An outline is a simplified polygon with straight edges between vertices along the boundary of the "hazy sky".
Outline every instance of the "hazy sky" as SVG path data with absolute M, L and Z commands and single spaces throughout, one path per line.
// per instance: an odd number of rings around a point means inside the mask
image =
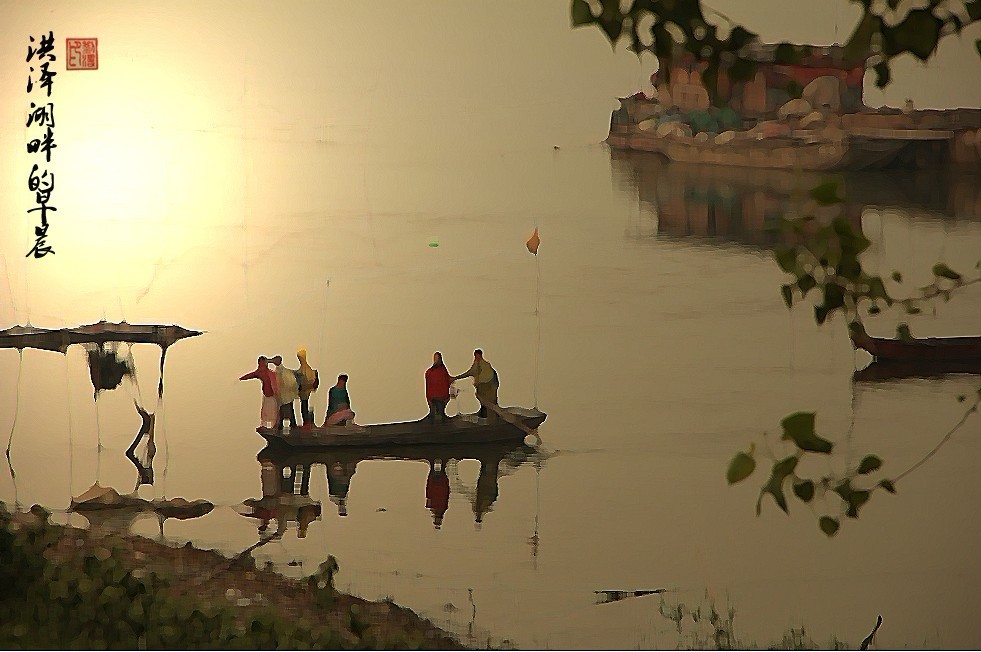
M 136 242 L 174 238 L 178 225 L 227 213 L 227 195 L 245 195 L 243 169 L 264 157 L 263 142 L 322 142 L 411 159 L 456 156 L 475 150 L 487 152 L 579 146 L 603 141 L 617 98 L 647 87 L 654 64 L 650 56 L 640 60 L 623 48 L 614 53 L 597 29 L 570 29 L 569 0 L 485 2 L 449 0 L 402 5 L 389 2 L 95 2 L 89 3 L 0 0 L 0 258 L 15 288 L 22 286 L 33 236 L 26 212 L 32 204 L 24 182 L 31 160 L 24 150 L 27 65 L 24 60 L 29 36 L 55 31 L 58 60 L 53 96 L 57 120 L 52 167 L 57 173 L 55 239 L 72 241 L 72 253 L 41 269 L 55 286 L 101 268 L 90 254 L 107 236 L 99 228 L 112 219 L 172 220 L 166 230 L 131 233 Z M 981 106 L 981 64 L 973 46 L 981 31 L 976 27 L 944 45 L 931 67 L 911 61 L 897 62 L 892 85 L 885 94 L 867 88 L 866 103 L 901 105 L 908 96 L 919 106 Z M 714 8 L 759 32 L 765 41 L 788 40 L 823 44 L 845 39 L 857 13 L 850 3 L 795 0 L 715 0 Z M 64 71 L 64 37 L 98 37 L 99 71 Z M 194 218 L 183 216 L 174 208 L 193 197 Z

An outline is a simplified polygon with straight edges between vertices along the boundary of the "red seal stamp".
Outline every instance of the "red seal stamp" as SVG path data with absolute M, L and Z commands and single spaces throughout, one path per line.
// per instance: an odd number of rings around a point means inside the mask
M 98 38 L 66 38 L 67 59 L 66 70 L 94 70 L 98 69 Z

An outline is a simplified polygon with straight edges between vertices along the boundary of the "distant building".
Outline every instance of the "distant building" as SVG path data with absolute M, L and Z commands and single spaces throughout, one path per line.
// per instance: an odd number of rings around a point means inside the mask
M 701 76 L 707 64 L 698 60 L 689 51 L 676 47 L 670 59 L 662 57 L 658 71 L 650 78 L 658 94 L 658 103 L 667 106 L 677 106 L 681 111 L 706 110 L 712 103 L 710 97 L 714 95 L 719 98 L 718 104 L 727 105 L 746 118 L 770 116 L 790 100 L 804 97 L 814 109 L 837 113 L 853 113 L 863 110 L 863 87 L 865 59 L 858 62 L 846 60 L 843 46 L 799 46 L 764 44 L 755 44 L 743 52 L 743 56 L 758 65 L 752 80 L 744 82 L 732 82 L 724 65 L 720 69 L 715 89 L 705 89 Z M 788 60 L 779 54 L 789 54 L 793 64 L 777 63 L 777 59 Z

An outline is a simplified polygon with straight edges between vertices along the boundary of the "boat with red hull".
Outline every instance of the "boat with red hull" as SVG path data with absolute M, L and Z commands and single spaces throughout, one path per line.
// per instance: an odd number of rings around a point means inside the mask
M 942 362 L 965 362 L 971 360 L 981 360 L 981 336 L 924 338 L 890 339 L 869 336 L 859 324 L 853 324 L 849 331 L 853 345 L 870 353 L 876 360 L 933 363 Z

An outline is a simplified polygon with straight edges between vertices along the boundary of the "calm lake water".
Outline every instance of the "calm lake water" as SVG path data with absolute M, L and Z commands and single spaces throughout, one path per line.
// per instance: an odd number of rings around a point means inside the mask
M 978 389 L 979 376 L 852 382 L 869 358 L 852 350 L 841 320 L 818 328 L 807 305 L 788 313 L 777 290 L 785 278 L 772 260 L 765 228 L 819 176 L 673 168 L 598 146 L 486 153 L 443 148 L 422 153 L 344 144 L 327 137 L 316 143 L 264 143 L 262 157 L 243 157 L 244 193 L 216 187 L 206 205 L 193 205 L 178 192 L 147 200 L 148 221 L 105 220 L 97 234 L 60 232 L 64 254 L 31 274 L 32 287 L 62 287 L 60 294 L 32 293 L 32 323 L 52 327 L 124 318 L 133 323 L 173 323 L 207 331 L 168 350 L 163 404 L 156 406 L 158 347 L 132 345 L 138 380 L 94 399 L 84 352 L 0 351 L 0 432 L 12 433 L 11 461 L 17 477 L 0 472 L 0 500 L 56 509 L 55 520 L 85 525 L 85 518 L 60 511 L 95 482 L 129 493 L 138 475 L 124 453 L 141 425 L 133 398 L 157 413 L 155 483 L 139 489 L 141 497 L 205 498 L 218 506 L 204 518 L 165 521 L 163 539 L 236 553 L 259 541 L 259 522 L 242 503 L 274 491 L 282 470 L 276 461 L 259 461 L 259 383 L 238 381 L 260 355 L 282 354 L 290 367 L 303 346 L 324 381 L 346 372 L 359 423 L 416 419 L 426 413 L 421 376 L 438 349 L 453 374 L 465 371 L 479 346 L 501 374 L 501 404 L 537 406 L 547 412 L 540 451 L 478 450 L 448 465 L 449 503 L 439 530 L 425 501 L 429 466 L 424 460 L 292 459 L 308 476 L 309 500 L 322 507 L 301 538 L 293 521 L 282 538 L 254 551 L 289 576 L 309 574 L 331 553 L 339 562 L 338 587 L 370 599 L 390 597 L 478 645 L 508 640 L 522 647 L 621 648 L 689 646 L 708 631 L 687 620 L 680 634 L 658 605 L 733 609 L 740 640 L 767 645 L 801 625 L 822 646 L 835 636 L 857 646 L 882 614 L 879 647 L 980 647 L 981 509 L 981 424 L 976 414 L 932 460 L 898 484 L 898 495 L 878 495 L 831 540 L 818 531 L 817 517 L 838 506 L 792 504 L 789 518 L 767 500 L 758 518 L 754 510 L 761 476 L 730 489 L 724 471 L 733 454 L 764 438 L 779 455 L 779 420 L 795 410 L 818 411 L 818 431 L 838 444 L 830 465 L 840 471 L 871 451 L 884 458 L 884 476 L 893 478 L 927 453 L 964 412 L 956 397 Z M 848 177 L 849 215 L 874 243 L 864 260 L 876 271 L 902 271 L 909 286 L 926 283 L 937 259 L 967 274 L 981 256 L 977 179 Z M 981 291 L 974 285 L 936 312 L 910 321 L 916 335 L 981 334 Z M 596 590 L 666 589 L 662 594 L 597 605 Z M 200 197 L 193 166 L 168 172 L 168 187 Z M 219 152 L 248 154 L 249 142 L 197 134 Z M 891 336 L 901 315 L 889 311 L 868 327 L 874 335 Z M 161 537 L 156 518 L 142 515 L 129 526 L 139 534 Z M 477 406 L 465 381 L 452 413 Z M 537 225 L 542 242 L 537 260 L 523 245 Z M 163 243 L 148 257 L 132 241 Z M 321 390 L 313 402 L 321 421 L 327 394 Z M 73 248 L 101 253 L 101 268 Z

